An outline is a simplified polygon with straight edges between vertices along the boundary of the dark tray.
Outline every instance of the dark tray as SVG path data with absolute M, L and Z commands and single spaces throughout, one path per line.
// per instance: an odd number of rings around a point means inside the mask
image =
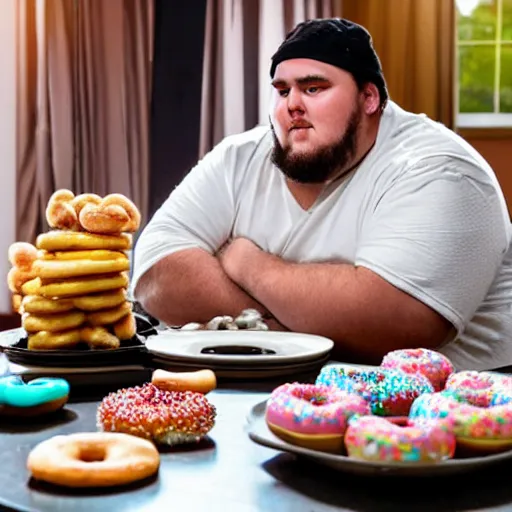
M 137 326 L 137 333 L 132 339 L 123 341 L 120 349 L 108 350 L 91 350 L 86 344 L 80 345 L 72 350 L 27 350 L 28 339 L 26 331 L 22 328 L 13 329 L 6 331 L 0 332 L 0 348 L 11 362 L 23 365 L 47 367 L 82 367 L 117 366 L 135 364 L 146 364 L 148 360 L 148 354 L 144 341 L 147 336 L 157 333 L 152 324 L 141 315 L 134 313 Z

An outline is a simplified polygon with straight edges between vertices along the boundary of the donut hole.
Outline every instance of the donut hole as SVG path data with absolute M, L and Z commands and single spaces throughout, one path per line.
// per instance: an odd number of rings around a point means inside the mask
M 387 420 L 391 423 L 398 427 L 410 427 L 409 418 L 405 416 L 400 416 L 396 417 L 388 417 Z
M 295 388 L 290 391 L 291 395 L 300 400 L 308 401 L 312 406 L 325 406 L 331 402 L 330 397 L 316 389 L 314 385 L 306 385 L 304 386 Z
M 313 396 L 308 398 L 309 403 L 314 406 L 324 406 L 328 402 L 327 397 L 323 396 Z
M 99 462 L 103 462 L 106 458 L 106 451 L 104 447 L 91 445 L 89 446 L 81 447 L 80 451 L 78 455 L 78 459 L 83 462 L 88 463 Z

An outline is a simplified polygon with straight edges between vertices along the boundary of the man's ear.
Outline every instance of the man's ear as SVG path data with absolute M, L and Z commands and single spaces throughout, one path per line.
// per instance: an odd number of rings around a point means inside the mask
M 364 110 L 367 115 L 373 115 L 379 110 L 380 106 L 380 97 L 378 89 L 376 85 L 372 83 L 366 83 L 363 87 L 362 93 L 364 100 L 363 106 Z

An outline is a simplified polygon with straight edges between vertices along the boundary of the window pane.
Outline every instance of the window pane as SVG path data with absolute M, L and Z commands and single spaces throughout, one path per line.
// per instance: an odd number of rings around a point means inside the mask
M 481 113 L 494 111 L 493 100 L 494 79 L 495 67 L 495 47 L 492 45 L 477 45 L 473 46 L 465 46 L 459 47 L 459 112 L 464 113 Z
M 464 9 L 465 4 L 471 6 L 471 0 L 456 0 L 458 16 L 458 39 L 462 41 L 467 40 L 494 40 L 496 36 L 497 8 L 497 0 L 479 0 L 478 4 L 472 11 Z
M 512 45 L 503 45 L 501 51 L 501 74 L 500 81 L 501 79 L 500 88 L 500 112 L 505 113 L 512 113 Z
M 512 0 L 503 0 L 503 16 L 502 35 L 502 39 L 512 41 Z

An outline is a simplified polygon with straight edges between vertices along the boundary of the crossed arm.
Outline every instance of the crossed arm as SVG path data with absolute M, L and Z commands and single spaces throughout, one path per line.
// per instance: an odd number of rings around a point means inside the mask
M 509 222 L 504 222 L 501 204 L 489 186 L 459 174 L 462 162 L 438 165 L 438 158 L 407 174 L 388 191 L 359 237 L 356 264 L 328 263 L 295 263 L 265 252 L 248 239 L 237 238 L 219 253 L 214 253 L 231 234 L 235 214 L 235 186 L 226 170 L 238 167 L 232 162 L 226 166 L 218 164 L 217 155 L 213 154 L 176 189 L 163 209 L 153 220 L 140 250 L 140 261 L 151 260 L 155 254 L 172 248 L 174 252 L 162 258 L 141 276 L 136 285 L 135 296 L 149 313 L 171 325 L 179 325 L 189 322 L 205 322 L 218 315 L 236 315 L 246 308 L 256 308 L 269 318 L 270 327 L 327 336 L 335 342 L 338 355 L 347 354 L 345 359 L 377 364 L 389 350 L 411 347 L 436 348 L 449 339 L 456 327 L 459 331 L 483 301 L 500 265 L 508 243 Z M 400 283 L 409 283 L 444 311 L 449 320 L 420 300 L 402 290 Z M 398 277 L 396 286 L 381 276 L 379 269 L 392 269 Z M 437 175 L 426 185 L 423 171 Z
M 334 340 L 339 352 L 347 354 L 347 358 L 353 358 L 369 362 L 379 362 L 385 353 L 394 349 L 415 346 L 435 348 L 445 340 L 452 326 L 447 320 L 423 303 L 396 288 L 368 269 L 344 264 L 302 264 L 292 263 L 264 252 L 248 239 L 235 239 L 217 258 L 200 249 L 183 250 L 162 259 L 141 278 L 136 289 L 136 295 L 147 311 L 170 324 L 181 324 L 193 321 L 205 322 L 217 315 L 235 315 L 245 308 L 256 308 L 270 319 L 271 327 L 326 336 Z

